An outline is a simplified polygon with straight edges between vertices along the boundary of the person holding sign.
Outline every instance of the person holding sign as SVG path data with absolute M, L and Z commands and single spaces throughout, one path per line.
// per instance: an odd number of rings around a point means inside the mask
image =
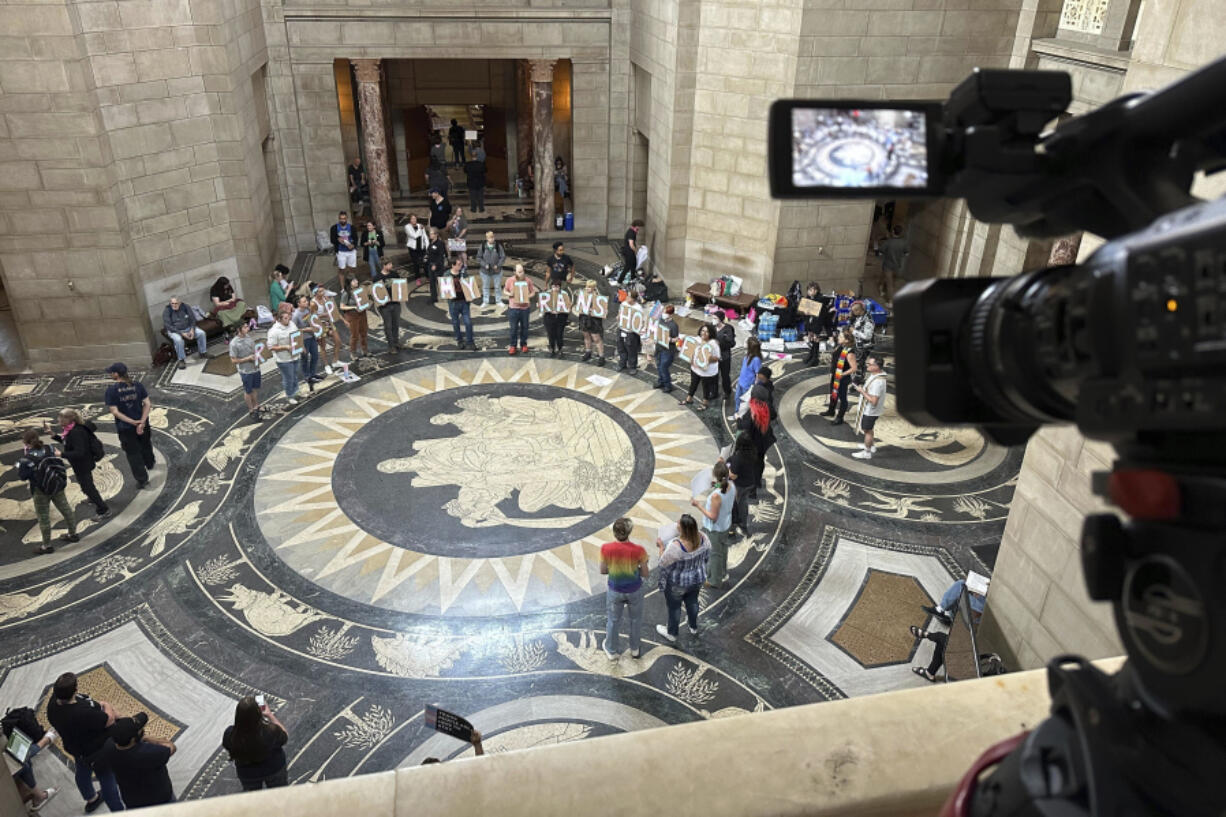
M 727 465 L 722 461 L 718 461 L 712 468 L 712 490 L 704 500 L 692 498 L 691 503 L 703 516 L 702 527 L 711 544 L 711 554 L 708 580 L 703 585 L 709 588 L 720 588 L 726 583 L 728 532 L 732 525 L 732 516 L 737 490 L 730 480 Z
M 697 635 L 699 596 L 702 585 L 707 581 L 711 544 L 707 536 L 699 531 L 696 520 L 690 514 L 683 514 L 678 521 L 678 535 L 660 549 L 658 586 L 665 600 L 668 613 L 667 625 L 657 625 L 656 631 L 669 642 L 676 642 L 679 629 L 682 606 L 685 607 L 690 635 Z
M 429 283 L 431 302 L 437 305 L 438 297 L 438 277 L 446 272 L 449 266 L 446 244 L 442 239 L 438 228 L 431 227 L 429 231 L 430 240 L 426 252 L 426 264 Z
M 631 375 L 637 373 L 638 363 L 638 357 L 641 347 L 641 336 L 626 323 L 619 319 L 619 323 L 617 339 L 617 347 L 619 359 L 619 372 L 628 370 Z M 630 289 L 625 300 L 622 305 L 622 310 L 631 310 L 640 308 L 637 290 Z
M 615 541 L 602 545 L 600 551 L 600 573 L 609 576 L 606 597 L 606 635 L 603 649 L 611 660 L 615 660 L 620 652 L 618 645 L 620 622 L 624 607 L 629 609 L 629 644 L 632 658 L 639 658 L 641 654 L 641 641 L 640 636 L 643 608 L 643 581 L 649 571 L 649 562 L 646 549 L 628 540 L 633 528 L 633 522 L 624 516 L 613 523 L 613 532 Z
M 265 347 L 274 354 L 274 358 L 281 375 L 288 404 L 292 406 L 297 405 L 296 395 L 298 388 L 300 358 L 302 349 L 301 340 L 301 332 L 292 324 L 292 311 L 288 309 L 278 311 L 275 323 L 268 331 Z
M 236 327 L 237 335 L 229 342 L 229 353 L 231 362 L 235 364 L 243 387 L 244 397 L 251 419 L 258 422 L 263 419 L 259 410 L 259 390 L 261 386 L 261 375 L 254 342 L 250 335 L 250 327 L 248 323 L 241 323 Z
M 352 277 L 341 296 L 340 309 L 349 329 L 350 335 L 350 356 L 353 361 L 364 355 L 369 356 L 368 341 L 368 319 L 366 311 L 369 307 L 369 302 L 356 277 Z M 357 352 L 360 345 L 361 353 Z
M 585 352 L 581 360 L 585 362 L 591 359 L 594 346 L 598 356 L 596 365 L 601 366 L 605 365 L 605 359 L 603 343 L 603 319 L 591 314 L 581 314 L 578 319 L 578 326 L 583 337 Z M 585 285 L 584 294 L 590 299 L 594 299 L 597 294 L 597 283 L 593 280 L 588 280 Z
M 546 330 L 551 357 L 560 358 L 563 352 L 564 329 L 568 321 L 569 315 L 565 305 L 561 282 L 555 281 L 550 281 L 548 296 L 549 307 L 544 312 L 542 319 Z
M 510 341 L 507 354 L 514 356 L 517 352 L 527 354 L 529 350 L 527 343 L 531 303 L 537 292 L 535 284 L 526 277 L 526 273 L 522 264 L 516 264 L 514 271 L 514 275 L 505 282 L 503 289 L 508 298 L 508 306 L 507 313 L 510 325 Z
M 660 332 L 655 339 L 657 347 L 656 363 L 657 369 L 657 382 L 653 388 L 661 389 L 666 394 L 672 392 L 671 366 L 676 354 L 676 344 L 679 333 L 679 328 L 674 317 L 675 309 L 671 304 L 664 307 L 658 323 Z
M 326 375 L 331 375 L 333 362 L 339 364 L 341 341 L 333 318 L 336 308 L 335 304 L 328 299 L 326 289 L 322 286 L 317 286 L 314 291 L 312 305 L 313 323 L 321 328 L 317 334 L 321 353 L 324 363 L 324 371 Z M 331 357 L 328 348 L 329 338 L 331 342 Z
M 704 410 L 718 397 L 718 378 L 720 355 L 720 347 L 714 336 L 714 332 L 709 324 L 704 324 L 699 328 L 698 343 L 691 355 L 691 378 L 687 396 L 684 400 L 680 401 L 682 405 L 691 404 L 700 384 L 703 388 L 703 400 L 700 408 Z
M 382 318 L 385 336 L 389 354 L 397 354 L 400 350 L 400 321 L 401 307 L 400 302 L 396 300 L 387 291 L 388 283 L 393 277 L 393 262 L 388 259 L 384 259 L 378 272 L 372 276 L 372 295 L 378 303 L 378 297 L 386 297 L 385 301 L 377 306 Z M 376 297 L 374 290 L 374 285 L 380 285 L 380 294 Z
M 313 392 L 315 383 L 322 379 L 318 374 L 319 366 L 319 344 L 310 321 L 312 310 L 311 302 L 307 295 L 302 294 L 295 297 L 296 308 L 292 312 L 293 325 L 301 332 L 302 354 L 300 359 L 301 365 L 301 375 Z
M 449 302 L 449 312 L 458 347 L 462 350 L 468 347 L 476 351 L 473 333 L 470 304 L 464 288 L 461 284 L 461 277 L 464 272 L 464 266 L 463 259 L 458 256 L 453 260 L 449 278 L 452 279 L 451 288 L 454 292 L 454 296 Z M 461 334 L 461 325 L 463 326 L 467 336 Z

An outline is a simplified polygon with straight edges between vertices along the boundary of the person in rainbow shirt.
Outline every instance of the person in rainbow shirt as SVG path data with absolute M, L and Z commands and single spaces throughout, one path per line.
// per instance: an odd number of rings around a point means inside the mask
M 632 658 L 639 658 L 641 654 L 640 634 L 643 612 L 643 581 L 649 571 L 648 556 L 645 548 L 628 541 L 634 525 L 629 518 L 623 517 L 615 521 L 612 528 L 616 541 L 604 544 L 600 552 L 600 573 L 608 575 L 606 637 L 603 648 L 610 660 L 616 660 L 620 652 L 618 648 L 620 623 L 624 608 L 629 607 L 629 640 Z

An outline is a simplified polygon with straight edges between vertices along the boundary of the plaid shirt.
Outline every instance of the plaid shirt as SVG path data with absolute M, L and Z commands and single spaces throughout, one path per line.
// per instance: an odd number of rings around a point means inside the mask
M 702 545 L 696 550 L 688 553 L 684 553 L 680 559 L 660 569 L 658 585 L 660 590 L 664 591 L 669 586 L 688 588 L 698 586 L 707 580 L 708 566 L 711 547 L 705 534 L 702 538 Z

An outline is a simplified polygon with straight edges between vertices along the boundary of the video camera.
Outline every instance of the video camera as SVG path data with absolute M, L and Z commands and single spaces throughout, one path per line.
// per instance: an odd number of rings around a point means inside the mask
M 895 297 L 897 394 L 900 414 L 918 424 L 975 424 L 998 443 L 1021 444 L 1042 424 L 1074 422 L 1085 435 L 1114 443 L 1119 457 L 1111 474 L 1095 475 L 1095 490 L 1129 514 L 1130 522 L 1110 514 L 1087 517 L 1082 536 L 1083 565 L 1091 598 L 1111 601 L 1129 659 L 1121 673 L 1109 678 L 1079 658 L 1059 657 L 1049 667 L 1053 717 L 1012 744 L 988 752 L 947 807 L 946 814 L 1226 814 L 1226 788 L 1217 780 L 1226 765 L 1226 546 L 1226 198 L 1204 202 L 1190 195 L 1196 176 L 1226 169 L 1226 60 L 1217 61 L 1158 91 L 1125 97 L 1047 129 L 1071 102 L 1071 79 L 1061 72 L 977 70 L 943 103 L 781 99 L 771 107 L 769 135 L 771 194 L 779 198 L 963 197 L 977 220 L 1013 225 L 1023 237 L 1057 237 L 1084 229 L 1109 240 L 1083 263 L 1001 278 L 937 279 L 907 284 Z M 976 782 L 981 768 L 997 766 L 989 778 Z

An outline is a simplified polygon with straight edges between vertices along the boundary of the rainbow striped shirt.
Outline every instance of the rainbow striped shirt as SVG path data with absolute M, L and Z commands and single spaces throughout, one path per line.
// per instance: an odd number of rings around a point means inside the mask
M 608 578 L 608 588 L 616 593 L 633 593 L 638 591 L 643 583 L 643 579 L 639 574 L 638 565 L 647 559 L 645 548 L 629 542 L 614 542 L 602 545 L 600 553 L 601 563 L 607 566 Z

